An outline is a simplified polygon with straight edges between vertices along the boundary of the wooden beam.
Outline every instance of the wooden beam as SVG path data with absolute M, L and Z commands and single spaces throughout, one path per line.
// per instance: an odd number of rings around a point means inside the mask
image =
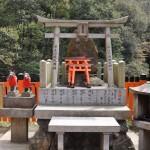
M 61 38 L 77 38 L 77 34 L 75 33 L 60 33 L 59 36 Z M 100 34 L 90 33 L 89 35 L 88 33 L 88 38 L 97 39 L 105 39 L 105 34 Z M 54 38 L 54 33 L 45 33 L 45 38 Z M 111 38 L 119 38 L 119 35 L 117 34 L 111 34 Z
M 51 19 L 45 18 L 40 16 L 36 16 L 37 19 L 39 23 L 41 23 L 45 24 L 46 27 L 59 27 L 57 26 L 62 27 L 76 27 L 80 24 L 85 24 L 85 23 L 89 25 L 87 26 L 91 28 L 96 27 L 118 27 L 122 25 L 127 21 L 128 17 L 128 16 L 123 17 L 121 18 L 109 20 L 67 20 Z

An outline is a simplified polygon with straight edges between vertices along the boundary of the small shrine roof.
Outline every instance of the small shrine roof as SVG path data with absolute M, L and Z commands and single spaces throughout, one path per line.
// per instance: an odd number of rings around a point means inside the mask
M 132 87 L 131 86 L 130 91 L 137 94 L 150 95 L 150 81 L 148 81 L 148 82 L 140 86 L 136 87 Z

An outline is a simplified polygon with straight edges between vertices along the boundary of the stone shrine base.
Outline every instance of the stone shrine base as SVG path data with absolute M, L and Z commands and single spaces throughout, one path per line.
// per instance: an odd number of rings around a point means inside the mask
M 39 129 L 33 138 L 29 141 L 30 143 L 30 150 L 57 150 L 57 138 L 56 133 L 49 133 L 48 130 L 48 124 L 50 120 L 53 116 L 65 116 L 70 117 L 68 116 L 75 117 L 114 117 L 118 122 L 122 130 L 118 133 L 113 133 L 110 137 L 110 150 L 130 150 L 134 150 L 133 145 L 130 139 L 127 135 L 128 128 L 125 120 L 129 118 L 130 114 L 130 109 L 126 106 L 46 106 L 38 105 L 35 109 L 35 115 L 38 119 Z M 100 146 L 100 140 L 99 142 L 100 137 L 99 133 L 65 133 L 64 143 L 65 147 L 65 150 L 99 150 Z
M 35 109 L 35 116 L 40 119 L 49 119 L 54 116 L 67 116 L 84 117 L 113 117 L 118 120 L 124 120 L 129 118 L 130 114 L 130 109 L 126 106 L 46 106 L 38 105 Z

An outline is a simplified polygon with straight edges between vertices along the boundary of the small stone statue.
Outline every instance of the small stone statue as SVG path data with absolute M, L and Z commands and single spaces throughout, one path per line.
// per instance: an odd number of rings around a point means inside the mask
M 16 72 L 10 71 L 9 75 L 7 79 L 7 81 L 10 87 L 10 91 L 8 92 L 8 96 L 13 96 L 13 97 L 17 95 L 18 91 L 17 93 L 17 77 L 15 73 Z
M 31 78 L 28 72 L 27 74 L 25 71 L 24 75 L 23 82 L 24 93 L 23 91 L 22 96 L 29 97 L 31 94 Z

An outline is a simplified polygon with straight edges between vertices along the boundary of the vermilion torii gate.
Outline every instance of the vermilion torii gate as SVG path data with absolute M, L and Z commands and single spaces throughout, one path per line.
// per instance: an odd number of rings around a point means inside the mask
M 108 85 L 109 87 L 113 87 L 114 85 L 113 70 L 112 55 L 112 49 L 111 38 L 118 38 L 118 35 L 116 34 L 111 34 L 111 28 L 114 28 L 122 26 L 127 20 L 128 18 L 128 16 L 117 19 L 109 20 L 66 20 L 50 19 L 39 16 L 37 16 L 38 22 L 44 24 L 45 28 L 46 27 L 54 28 L 54 33 L 45 33 L 45 38 L 54 38 L 53 48 L 52 63 L 52 87 L 56 87 L 57 83 L 58 70 L 59 62 L 59 52 L 60 38 L 76 38 L 80 36 L 87 37 L 85 38 L 100 39 L 105 39 L 106 43 L 106 58 L 108 65 L 107 64 L 108 78 Z M 89 28 L 105 28 L 105 33 L 101 34 L 97 33 L 89 33 Z M 75 33 L 61 33 L 61 28 L 73 28 L 71 27 L 77 28 L 77 32 Z

